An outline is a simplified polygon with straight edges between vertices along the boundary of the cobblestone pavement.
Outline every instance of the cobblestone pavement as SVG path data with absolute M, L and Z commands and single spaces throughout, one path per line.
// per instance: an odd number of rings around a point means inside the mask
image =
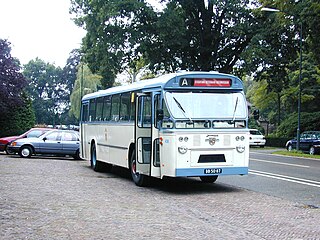
M 0 239 L 128 239 L 309 239 L 320 239 L 320 209 L 315 209 L 292 202 L 223 184 L 218 181 L 214 184 L 204 184 L 195 179 L 169 179 L 162 181 L 156 179 L 150 187 L 142 188 L 138 187 L 130 180 L 128 172 L 123 169 L 115 168 L 112 173 L 96 173 L 89 168 L 88 161 L 77 161 L 66 158 L 33 157 L 29 159 L 22 159 L 16 156 L 7 156 L 0 153 Z

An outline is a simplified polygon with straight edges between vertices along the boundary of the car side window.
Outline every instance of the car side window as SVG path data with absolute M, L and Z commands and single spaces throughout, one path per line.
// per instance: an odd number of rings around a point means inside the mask
M 32 130 L 34 131 L 30 131 L 27 135 L 26 137 L 29 138 L 34 137 L 38 137 L 44 132 L 40 130 Z
M 53 132 L 49 134 L 46 136 L 47 141 L 48 140 L 55 141 L 60 140 L 58 139 L 59 137 L 59 133 L 57 132 Z
M 69 133 L 64 133 L 62 137 L 62 140 L 65 141 L 77 141 L 78 139 L 76 135 L 72 133 L 71 133 L 67 132 Z

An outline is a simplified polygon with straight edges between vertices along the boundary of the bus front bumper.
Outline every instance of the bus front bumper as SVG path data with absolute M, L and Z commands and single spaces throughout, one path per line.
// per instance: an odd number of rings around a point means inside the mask
M 219 168 L 184 168 L 176 169 L 176 176 L 179 177 L 194 177 L 205 176 L 224 175 L 248 175 L 248 167 L 223 167 Z

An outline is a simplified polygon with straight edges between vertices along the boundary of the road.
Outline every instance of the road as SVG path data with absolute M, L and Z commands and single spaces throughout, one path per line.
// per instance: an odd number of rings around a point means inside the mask
M 307 207 L 314 208 L 320 208 L 320 160 L 307 158 L 302 158 L 276 155 L 272 154 L 267 150 L 261 150 L 253 148 L 250 153 L 250 157 L 249 176 L 240 177 L 242 176 L 236 177 L 232 176 L 219 178 L 219 182 L 266 194 L 299 203 L 303 204 Z
M 215 184 L 204 184 L 199 179 L 189 178 L 155 180 L 151 186 L 142 188 L 135 185 L 130 178 L 129 171 L 119 168 L 114 168 L 111 173 L 99 173 L 91 170 L 88 162 L 68 158 L 34 157 L 24 159 L 17 156 L 10 156 L 0 153 L 0 240 L 23 239 L 64 239 L 68 240 L 115 239 L 190 239 L 194 240 L 229 239 L 233 240 L 246 239 L 258 240 L 291 239 L 320 239 L 320 209 L 308 207 L 295 201 L 288 200 L 286 195 L 279 197 L 264 192 L 267 185 L 272 185 L 276 188 L 285 189 L 288 182 L 253 174 L 242 177 L 229 177 L 237 180 L 234 184 L 226 183 L 229 179 L 221 177 Z M 264 171 L 269 172 L 280 167 L 273 163 L 267 163 L 253 160 L 251 163 L 252 171 L 260 171 L 264 166 Z M 251 154 L 252 159 L 280 162 L 273 157 L 269 160 L 262 154 Z M 258 186 L 257 190 L 248 190 L 250 186 L 246 186 L 246 181 Z M 305 192 L 309 192 L 311 186 L 301 184 Z M 269 164 L 271 169 L 266 169 Z

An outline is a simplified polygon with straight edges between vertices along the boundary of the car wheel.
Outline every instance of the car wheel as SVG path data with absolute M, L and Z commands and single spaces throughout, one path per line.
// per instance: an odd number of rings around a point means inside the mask
M 26 158 L 30 158 L 33 153 L 33 151 L 32 147 L 28 146 L 22 146 L 21 148 L 20 146 L 19 154 L 21 157 Z
M 309 154 L 312 155 L 316 154 L 315 153 L 315 149 L 312 145 L 309 150 Z
M 10 144 L 6 145 L 5 150 L 6 154 L 10 155 L 14 154 L 14 152 L 9 150 L 9 148 L 8 150 L 9 145 Z
M 293 149 L 292 144 L 289 144 L 287 147 L 288 152 L 289 151 L 292 151 Z
M 130 160 L 130 162 L 129 166 L 133 182 L 134 182 L 137 186 L 142 187 L 147 185 L 147 176 L 144 175 L 137 172 L 136 171 L 136 162 L 135 153 L 132 153 Z
M 200 176 L 201 181 L 205 183 L 213 183 L 217 180 L 218 176 Z
M 77 160 L 80 160 L 81 159 L 80 156 L 79 148 L 74 156 L 73 154 L 73 158 Z

